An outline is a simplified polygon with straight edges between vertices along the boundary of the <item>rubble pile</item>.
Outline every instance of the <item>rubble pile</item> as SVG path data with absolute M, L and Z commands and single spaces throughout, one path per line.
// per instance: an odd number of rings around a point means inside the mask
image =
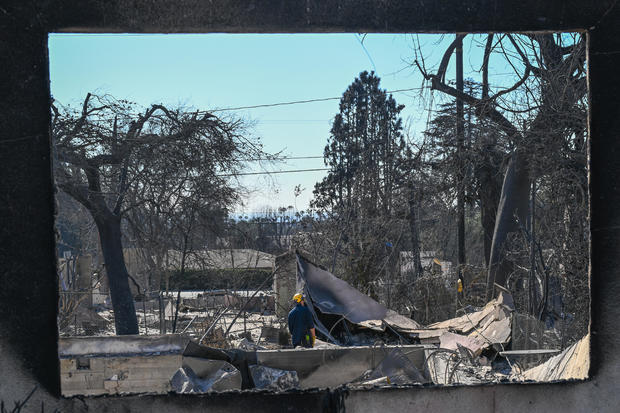
M 181 333 L 175 335 L 67 338 L 60 338 L 63 395 L 127 393 L 150 391 L 160 392 L 199 393 L 253 389 L 276 391 L 347 385 L 354 387 L 475 384 L 509 381 L 551 381 L 586 378 L 589 366 L 589 336 L 560 352 L 559 332 L 544 325 L 538 318 L 516 313 L 511 295 L 503 290 L 482 308 L 471 308 L 463 315 L 426 326 L 389 309 L 303 257 L 296 254 L 296 277 L 298 291 L 303 291 L 319 337 L 314 348 L 291 348 L 285 321 L 261 307 L 274 299 L 260 298 L 247 307 L 228 294 L 203 295 L 186 299 L 177 322 Z M 162 313 L 147 313 L 140 321 L 164 325 L 162 318 L 174 312 L 169 302 Z M 211 310 L 204 305 L 210 300 L 221 305 Z M 110 314 L 101 311 L 98 316 L 105 318 Z
M 462 346 L 458 351 L 443 349 L 434 350 L 427 352 L 426 372 L 431 382 L 435 384 L 447 385 L 454 384 L 464 384 L 471 385 L 502 381 L 507 379 L 508 375 L 504 374 L 488 365 L 484 365 L 482 360 L 464 351 Z
M 236 390 L 241 389 L 241 374 L 235 367 L 227 363 L 223 362 L 221 367 L 214 371 L 207 371 L 199 375 L 193 371 L 191 367 L 185 365 L 180 368 L 171 379 L 171 385 L 172 391 L 179 393 L 205 393 L 211 391 L 217 391 Z
M 425 341 L 439 344 L 441 348 L 447 348 L 455 350 L 457 342 L 478 354 L 483 350 L 495 345 L 502 346 L 509 343 L 511 335 L 511 321 L 514 310 L 514 304 L 510 295 L 504 292 L 500 292 L 498 298 L 491 301 L 482 309 L 459 317 L 432 324 L 426 328 L 413 331 L 414 336 L 421 334 Z
M 566 349 L 560 354 L 551 358 L 547 361 L 540 365 L 527 370 L 523 374 L 523 378 L 527 380 L 541 381 L 545 382 L 549 381 L 553 381 L 577 379 L 584 379 L 588 378 L 590 346 L 589 347 L 590 339 L 589 334 L 579 341 Z
M 388 354 L 378 365 L 375 369 L 370 372 L 361 384 L 364 385 L 373 385 L 388 384 L 403 385 L 413 383 L 426 383 L 428 381 L 409 359 L 403 354 L 402 350 L 394 347 Z
M 299 380 L 296 371 L 278 369 L 257 365 L 253 365 L 249 367 L 254 382 L 255 388 L 276 391 L 280 391 L 297 388 L 299 387 Z
M 340 345 L 369 345 L 379 340 L 403 344 L 412 343 L 403 336 L 422 328 L 420 324 L 387 308 L 370 297 L 362 293 L 344 281 L 297 253 L 297 291 L 303 291 L 308 307 L 313 315 L 317 331 L 330 342 Z

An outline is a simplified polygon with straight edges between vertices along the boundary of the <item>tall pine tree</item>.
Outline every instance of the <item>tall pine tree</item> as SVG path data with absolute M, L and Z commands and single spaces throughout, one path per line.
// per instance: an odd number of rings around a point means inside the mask
M 403 204 L 393 202 L 404 190 L 404 162 L 406 146 L 402 131 L 402 121 L 399 114 L 405 106 L 398 105 L 393 97 L 380 88 L 380 79 L 374 73 L 363 71 L 345 91 L 340 102 L 340 112 L 335 116 L 324 154 L 324 163 L 331 169 L 326 177 L 315 186 L 313 206 L 320 211 L 326 212 L 336 221 L 340 222 L 342 230 L 338 237 L 337 247 L 347 259 L 345 266 L 345 274 L 362 289 L 368 289 L 370 283 L 381 275 L 381 268 L 395 268 L 398 257 L 385 245 L 393 245 L 393 217 L 398 213 L 402 215 Z

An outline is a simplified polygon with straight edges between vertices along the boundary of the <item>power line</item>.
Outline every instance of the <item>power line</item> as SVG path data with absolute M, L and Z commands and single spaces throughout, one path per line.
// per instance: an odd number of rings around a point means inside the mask
M 263 158 L 255 158 L 247 159 L 247 161 L 273 161 L 290 160 L 311 159 L 322 159 L 325 157 L 323 156 L 294 156 L 290 157 L 285 157 Z
M 376 73 L 377 71 L 374 61 L 371 56 L 364 44 L 364 40 L 367 34 L 364 34 L 363 38 L 360 34 L 356 34 L 356 37 L 364 51 L 373 67 L 373 69 Z
M 215 109 L 207 111 L 198 111 L 198 113 L 208 113 L 225 111 L 238 110 L 259 108 L 280 106 L 289 105 L 310 103 L 317 102 L 333 100 L 338 100 L 342 98 L 342 96 L 337 97 L 330 97 L 313 99 L 284 102 L 265 104 L 246 106 L 234 107 Z M 386 93 L 395 93 L 411 91 L 424 89 L 420 87 L 415 88 L 399 89 L 396 90 L 386 91 Z
M 293 173 L 306 172 L 323 171 L 330 170 L 330 168 L 317 168 L 313 169 L 308 169 L 288 170 L 284 170 L 268 172 L 253 172 L 241 173 L 221 174 L 215 176 L 222 177 L 238 176 L 255 175 L 267 175 L 274 174 Z
M 330 119 L 260 119 L 260 123 L 310 123 L 329 122 L 332 120 Z
M 245 106 L 223 108 L 198 111 L 188 111 L 183 113 L 202 114 L 207 114 L 217 112 L 231 111 L 249 109 L 274 107 L 290 105 L 311 103 L 334 100 L 338 100 L 342 98 L 342 95 L 337 97 L 331 97 L 312 99 L 291 101 L 274 103 Z M 425 89 L 422 87 L 415 87 L 414 88 L 398 89 L 384 92 L 389 94 L 413 91 Z M 142 113 L 129 113 L 130 116 L 140 116 Z M 114 118 L 110 117 L 111 118 L 104 117 L 100 117 L 100 120 L 110 120 Z
M 325 101 L 340 99 L 340 97 L 330 97 L 326 98 L 322 98 L 304 100 L 285 102 L 267 104 L 263 104 L 247 106 L 234 107 L 215 109 L 208 111 L 200 111 L 197 113 L 206 113 L 226 111 L 238 110 L 259 108 L 299 104 L 318 102 Z

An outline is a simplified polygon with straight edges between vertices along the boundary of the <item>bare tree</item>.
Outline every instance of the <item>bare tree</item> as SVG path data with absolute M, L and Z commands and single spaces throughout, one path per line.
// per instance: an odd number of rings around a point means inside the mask
M 487 35 L 481 64 L 482 80 L 482 91 L 480 96 L 459 91 L 446 80 L 446 72 L 450 58 L 459 42 L 466 35 L 459 35 L 447 48 L 436 71 L 427 70 L 421 55 L 415 62 L 432 89 L 460 99 L 474 110 L 476 117 L 490 121 L 511 144 L 511 151 L 505 173 L 494 226 L 493 239 L 490 251 L 487 284 L 487 300 L 492 297 L 495 283 L 503 285 L 514 268 L 507 258 L 509 234 L 519 232 L 519 223 L 527 222 L 529 210 L 529 196 L 531 181 L 545 174 L 543 153 L 566 144 L 582 146 L 585 124 L 581 104 L 586 92 L 585 65 L 585 37 L 580 34 L 546 34 L 516 34 Z M 494 58 L 500 57 L 515 70 L 515 80 L 512 84 L 492 85 L 489 80 L 490 62 Z
M 155 208 L 163 200 L 170 203 L 194 193 L 207 182 L 227 192 L 234 193 L 229 177 L 218 176 L 222 174 L 229 176 L 241 168 L 246 157 L 254 156 L 259 147 L 244 137 L 244 124 L 240 120 L 219 118 L 210 113 L 199 112 L 185 113 L 178 109 L 172 110 L 162 105 L 153 105 L 139 113 L 135 113 L 136 105 L 109 97 L 87 94 L 79 111 L 53 104 L 52 131 L 54 140 L 55 176 L 58 187 L 79 202 L 90 212 L 97 227 L 112 299 L 117 334 L 136 334 L 138 330 L 133 298 L 128 283 L 128 274 L 123 255 L 122 235 L 123 219 L 132 209 L 149 204 Z

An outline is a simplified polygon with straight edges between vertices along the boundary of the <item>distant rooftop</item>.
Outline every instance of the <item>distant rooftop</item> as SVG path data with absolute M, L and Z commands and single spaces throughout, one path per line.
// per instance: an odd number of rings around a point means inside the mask
M 208 268 L 225 269 L 267 269 L 271 270 L 273 267 L 275 255 L 252 249 L 217 249 L 215 250 L 206 250 L 194 251 L 186 257 L 186 268 L 195 270 Z M 174 250 L 168 250 L 169 265 L 169 269 L 173 269 L 180 268 L 181 258 L 181 252 Z

